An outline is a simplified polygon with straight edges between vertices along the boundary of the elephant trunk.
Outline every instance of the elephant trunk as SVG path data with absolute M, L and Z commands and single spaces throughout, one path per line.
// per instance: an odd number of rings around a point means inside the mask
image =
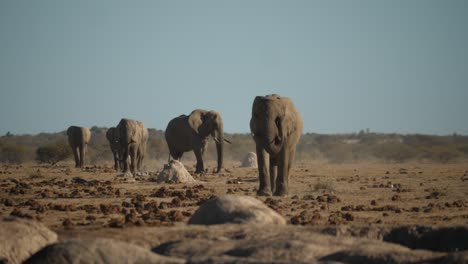
M 283 145 L 283 140 L 281 126 L 281 121 L 277 118 L 267 118 L 264 124 L 264 128 L 263 128 L 266 133 L 264 138 L 265 142 L 264 141 L 265 150 L 271 155 L 275 155 L 279 153 Z
M 215 138 L 217 154 L 217 169 L 215 172 L 215 173 L 219 173 L 220 172 L 223 165 L 223 155 L 224 141 L 223 128 L 221 127 L 219 127 L 215 133 L 214 138 Z

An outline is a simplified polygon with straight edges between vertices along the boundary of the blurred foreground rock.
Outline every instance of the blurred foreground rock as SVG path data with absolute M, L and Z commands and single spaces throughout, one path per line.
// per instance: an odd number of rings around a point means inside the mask
M 81 263 L 92 263 L 96 264 L 115 263 L 186 263 L 183 259 L 161 256 L 152 252 L 148 249 L 132 244 L 116 240 L 100 238 L 94 239 L 84 239 L 82 240 L 74 239 L 48 246 L 35 254 L 25 262 L 30 264 L 37 263 L 51 263 L 58 264 Z
M 217 197 L 206 202 L 201 205 L 189 220 L 189 224 L 208 225 L 231 223 L 262 224 L 278 224 L 285 225 L 286 221 L 283 217 L 260 201 L 253 197 L 248 196 L 226 195 L 225 196 Z
M 183 259 L 189 263 L 461 263 L 468 263 L 468 251 L 449 252 L 432 251 L 420 249 L 413 249 L 397 244 L 382 241 L 381 239 L 391 232 L 394 227 L 371 226 L 354 227 L 350 226 L 309 227 L 286 225 L 249 224 L 225 224 L 208 226 L 202 225 L 184 225 L 172 227 L 128 228 L 121 230 L 106 230 L 100 235 L 124 241 L 150 248 L 157 254 Z M 76 235 L 82 237 L 95 237 L 95 232 L 84 233 L 80 232 L 75 234 L 70 233 L 66 235 Z M 456 230 L 468 230 L 468 226 L 461 226 Z M 380 239 L 372 239 L 367 237 L 380 237 Z M 444 232 L 450 231 L 446 229 L 439 229 Z M 453 251 L 459 246 L 454 245 Z
M 16 218 L 4 218 L 0 223 L 0 262 L 11 263 L 21 263 L 30 256 L 42 248 L 57 241 L 57 234 L 50 230 L 41 223 L 35 221 Z

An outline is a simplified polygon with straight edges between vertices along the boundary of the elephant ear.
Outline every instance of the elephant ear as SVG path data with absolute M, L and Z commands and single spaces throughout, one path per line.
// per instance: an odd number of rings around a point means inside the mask
M 257 122 L 259 122 L 257 115 L 257 109 L 262 102 L 264 98 L 264 96 L 256 96 L 253 103 L 252 108 L 252 114 L 250 122 L 250 127 L 252 136 L 255 136 L 255 134 L 257 131 Z
M 190 126 L 195 132 L 197 134 L 201 136 L 202 137 L 206 137 L 208 136 L 210 131 L 209 128 L 210 125 L 208 121 L 207 123 L 206 116 L 206 112 L 202 110 L 199 109 L 192 111 L 193 112 L 189 115 L 188 122 Z
M 284 137 L 288 138 L 297 128 L 296 119 L 297 119 L 295 115 L 296 115 L 295 111 L 291 108 L 293 107 L 292 102 L 288 99 L 286 98 L 282 98 L 282 100 L 281 98 L 284 116 L 283 114 L 281 125 L 281 132 L 283 136 Z
M 85 127 L 83 132 L 84 136 L 84 140 L 86 144 L 88 144 L 91 138 L 91 133 L 90 129 L 86 128 Z
M 115 132 L 115 128 L 113 127 L 109 128 L 106 132 L 106 137 L 108 140 L 108 141 L 112 142 L 114 139 Z

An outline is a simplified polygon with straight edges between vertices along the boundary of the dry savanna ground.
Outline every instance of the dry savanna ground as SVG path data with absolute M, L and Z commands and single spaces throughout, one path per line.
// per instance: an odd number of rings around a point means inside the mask
M 136 177 L 134 181 L 122 178 L 112 168 L 110 162 L 88 167 L 82 170 L 73 168 L 71 162 L 56 166 L 34 164 L 24 165 L 1 165 L 0 170 L 0 216 L 13 216 L 38 220 L 63 237 L 84 233 L 103 234 L 110 230 L 131 227 L 184 225 L 200 204 L 214 196 L 233 194 L 256 196 L 257 172 L 256 168 L 240 168 L 240 163 L 232 161 L 226 163 L 223 173 L 195 176 L 198 182 L 193 184 L 157 183 L 150 181 L 162 167 L 162 163 L 150 171 L 148 176 Z M 298 162 L 291 172 L 290 185 L 290 194 L 287 198 L 269 197 L 256 197 L 282 215 L 292 225 L 320 226 L 339 225 L 375 225 L 380 226 L 417 225 L 438 225 L 451 226 L 468 224 L 468 163 L 445 164 L 413 163 L 389 164 L 368 162 L 347 164 L 333 164 L 322 162 Z M 186 166 L 193 175 L 193 162 L 187 162 Z

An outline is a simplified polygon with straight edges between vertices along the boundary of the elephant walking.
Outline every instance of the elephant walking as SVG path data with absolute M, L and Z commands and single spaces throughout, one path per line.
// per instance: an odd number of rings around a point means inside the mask
M 68 140 L 74 156 L 75 162 L 75 168 L 83 168 L 87 149 L 87 145 L 89 142 L 91 136 L 91 132 L 88 128 L 75 126 L 70 126 L 67 130 Z
M 108 129 L 106 133 L 106 137 L 109 142 L 110 147 L 113 154 L 114 160 L 114 169 L 117 171 L 121 169 L 123 169 L 124 165 L 122 161 L 122 154 L 120 150 L 119 137 L 116 127 L 112 127 Z
M 119 123 L 116 128 L 118 148 L 119 150 L 118 152 L 120 161 L 123 162 L 123 171 L 126 172 L 129 170 L 128 157 L 130 157 L 130 171 L 133 173 L 142 169 L 143 160 L 146 154 L 146 150 L 148 138 L 148 131 L 145 127 L 143 123 L 139 121 L 128 119 L 123 118 Z
M 223 122 L 220 113 L 213 111 L 208 111 L 201 109 L 196 109 L 189 115 L 182 115 L 173 119 L 169 122 L 165 132 L 165 137 L 171 157 L 179 161 L 184 152 L 193 151 L 196 157 L 197 162 L 196 167 L 196 173 L 202 173 L 205 169 L 203 159 L 204 153 L 206 149 L 209 135 L 211 135 L 216 142 L 217 156 L 217 168 L 215 172 L 220 172 L 223 165 L 223 142 L 232 143 L 224 137 Z
M 296 146 L 302 133 L 303 125 L 302 118 L 292 102 L 289 98 L 274 94 L 265 96 L 257 96 L 253 103 L 250 124 L 251 131 L 255 142 L 258 162 L 259 180 L 259 186 L 258 195 L 271 195 L 273 191 L 275 196 L 287 196 L 289 189 L 289 172 L 294 160 L 296 150 Z

